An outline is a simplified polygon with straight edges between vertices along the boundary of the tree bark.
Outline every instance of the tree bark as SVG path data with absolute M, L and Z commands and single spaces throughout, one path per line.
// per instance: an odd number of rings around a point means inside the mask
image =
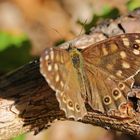
M 39 62 L 36 60 L 30 63 L 7 75 L 0 79 L 0 140 L 8 139 L 27 132 L 32 131 L 37 133 L 43 129 L 48 127 L 53 121 L 61 119 L 62 120 L 69 120 L 65 116 L 64 112 L 60 110 L 58 102 L 55 96 L 55 92 L 50 88 L 44 79 L 41 75 L 39 71 Z M 97 112 L 90 112 L 86 115 L 81 122 L 90 124 L 121 131 L 125 133 L 136 135 L 140 135 L 140 128 L 139 123 L 134 120 L 130 121 L 131 120 L 122 120 L 115 118 L 109 117 Z

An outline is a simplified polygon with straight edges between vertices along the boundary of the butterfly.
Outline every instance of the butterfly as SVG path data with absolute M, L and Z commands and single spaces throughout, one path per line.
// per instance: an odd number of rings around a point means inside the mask
M 57 100 L 59 101 L 60 108 L 65 111 L 66 117 L 72 117 L 77 120 L 83 118 L 87 113 L 85 102 L 89 104 L 93 110 L 99 111 L 106 114 L 112 114 L 112 112 L 118 112 L 129 115 L 128 110 L 134 107 L 128 103 L 127 95 L 131 92 L 134 81 L 134 77 L 140 70 L 140 33 L 128 33 L 125 34 L 114 36 L 94 44 L 90 45 L 83 49 L 79 49 L 74 46 L 74 44 L 70 44 L 68 48 L 54 47 L 46 49 L 40 58 L 40 71 L 46 80 L 49 85 L 56 93 Z

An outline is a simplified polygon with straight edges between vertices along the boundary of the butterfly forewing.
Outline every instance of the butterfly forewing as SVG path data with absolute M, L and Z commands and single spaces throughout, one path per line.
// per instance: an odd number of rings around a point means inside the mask
M 82 51 L 83 56 L 86 64 L 87 63 L 88 63 L 97 67 L 102 71 L 108 73 L 108 74 L 118 78 L 119 79 L 124 80 L 134 75 L 139 71 L 140 67 L 140 34 L 123 34 L 125 35 L 121 35 L 110 38 L 103 41 L 97 44 L 93 45 L 90 46 Z
M 42 75 L 43 75 L 48 83 L 51 87 L 52 89 L 56 91 L 56 95 L 60 105 L 60 108 L 66 112 L 67 117 L 72 117 L 76 119 L 81 119 L 86 113 L 85 104 L 84 106 L 84 101 L 81 96 L 81 90 L 78 79 L 77 74 L 72 64 L 71 58 L 67 50 L 56 48 L 50 48 L 45 51 L 40 60 L 40 66 Z
M 93 109 L 96 109 L 103 112 L 112 110 L 113 109 L 119 109 L 122 104 L 127 102 L 127 96 L 128 92 L 130 92 L 134 81 L 133 78 L 136 73 L 139 72 L 140 68 L 140 35 L 138 34 L 124 34 L 126 35 L 121 35 L 110 38 L 98 43 L 90 46 L 82 51 L 83 59 L 84 57 L 85 72 L 87 76 L 89 83 L 90 93 L 88 90 L 87 95 L 89 104 L 91 105 Z

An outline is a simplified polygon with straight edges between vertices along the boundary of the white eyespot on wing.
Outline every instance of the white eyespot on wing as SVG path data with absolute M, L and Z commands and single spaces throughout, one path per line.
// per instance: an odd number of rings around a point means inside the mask
M 66 97 L 63 93 L 62 101 L 65 103 L 67 102 Z
M 69 109 L 74 111 L 74 105 L 72 101 L 73 100 L 68 99 L 67 104 L 67 105 Z
M 64 60 L 62 56 L 61 55 L 60 61 L 63 65 L 64 61 Z
M 130 64 L 127 62 L 123 61 L 122 63 L 122 67 L 126 69 L 130 68 Z
M 120 70 L 119 69 L 116 73 L 117 76 L 122 77 L 122 71 Z
M 108 95 L 107 95 L 103 98 L 103 102 L 106 106 L 107 105 L 111 104 L 112 101 L 110 96 Z
M 47 69 L 48 67 L 48 71 L 52 71 L 52 65 L 50 64 L 49 63 Z
M 55 80 L 57 83 L 60 79 L 60 77 L 58 73 L 55 78 Z
M 59 93 L 59 92 L 56 93 L 60 94 L 60 96 L 63 96 L 64 92 L 63 90 L 62 92 Z
M 113 64 L 107 64 L 106 67 L 108 70 L 113 70 Z
M 77 103 L 75 103 L 75 108 L 77 112 L 80 112 L 80 105 Z
M 124 37 L 126 38 L 122 38 L 124 46 L 129 46 L 130 44 L 128 38 Z
M 64 85 L 63 81 L 60 81 L 60 85 L 63 89 Z
M 106 48 L 104 47 L 103 46 L 102 51 L 104 56 L 109 54 L 108 53 L 108 52 Z
M 136 40 L 138 38 L 140 37 L 137 35 L 135 35 Z
M 136 49 L 133 49 L 133 52 L 135 55 L 139 55 L 140 53 L 140 51 Z
M 51 60 L 54 60 L 54 53 L 53 48 L 50 52 L 50 56 Z
M 49 55 L 47 54 L 45 57 L 46 62 L 49 58 Z
M 140 40 L 138 39 L 135 40 L 135 41 L 140 44 Z
M 123 82 L 119 82 L 118 86 L 120 90 L 124 90 L 125 88 L 125 84 Z
M 121 91 L 119 89 L 115 88 L 112 92 L 113 97 L 116 101 L 117 100 L 120 98 L 121 98 L 122 94 L 121 96 Z
M 123 50 L 122 52 L 121 50 L 120 55 L 122 59 L 126 58 L 126 54 Z
M 54 66 L 54 70 L 57 71 L 58 71 L 58 64 L 55 63 Z

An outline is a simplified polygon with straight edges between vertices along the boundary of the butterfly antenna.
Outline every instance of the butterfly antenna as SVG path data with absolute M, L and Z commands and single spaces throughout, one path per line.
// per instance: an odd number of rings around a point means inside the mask
M 51 27 L 51 29 L 57 33 L 62 39 L 64 39 L 63 35 L 56 29 Z
M 87 22 L 87 18 L 84 22 L 80 32 L 78 36 L 80 36 L 81 35 L 84 28 Z

